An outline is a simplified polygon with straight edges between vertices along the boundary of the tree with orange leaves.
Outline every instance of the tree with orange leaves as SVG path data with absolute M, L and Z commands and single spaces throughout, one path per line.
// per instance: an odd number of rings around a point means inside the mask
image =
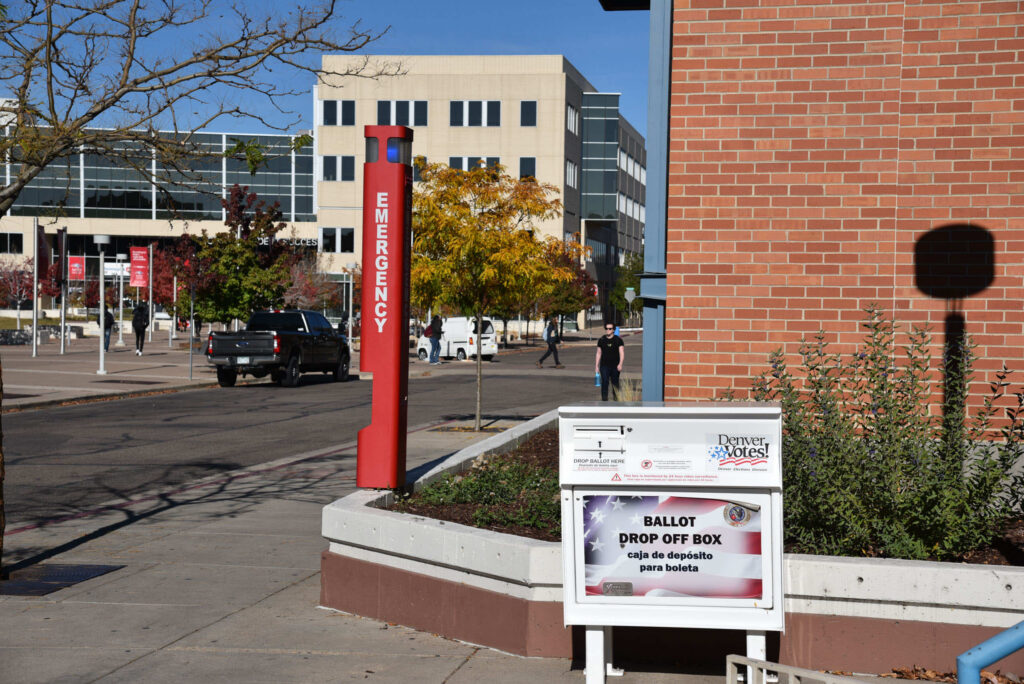
M 422 308 L 447 305 L 476 320 L 476 330 L 481 330 L 483 315 L 498 304 L 511 291 L 532 292 L 540 281 L 553 282 L 572 279 L 572 272 L 548 261 L 545 257 L 552 244 L 561 244 L 557 239 L 536 236 L 536 222 L 560 216 L 562 207 L 556 186 L 510 177 L 501 165 L 461 171 L 442 164 L 426 164 L 417 159 L 422 179 L 413 192 L 413 248 L 411 274 L 411 300 Z M 477 383 L 476 430 L 481 426 L 482 376 L 481 338 L 476 335 L 476 367 Z

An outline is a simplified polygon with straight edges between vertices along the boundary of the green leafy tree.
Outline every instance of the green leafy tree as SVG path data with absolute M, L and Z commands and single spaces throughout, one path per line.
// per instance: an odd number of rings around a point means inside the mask
M 640 289 L 640 275 L 644 270 L 644 259 L 643 252 L 627 254 L 624 263 L 616 268 L 615 282 L 610 295 L 610 302 L 617 311 L 631 311 L 636 308 L 638 302 L 634 301 L 632 308 L 625 297 L 626 288 L 633 288 L 636 294 L 639 295 Z
M 561 204 L 554 186 L 533 181 L 523 181 L 509 176 L 500 165 L 463 171 L 439 164 L 426 164 L 421 167 L 422 182 L 417 184 L 413 197 L 413 248 L 411 278 L 412 298 L 421 305 L 447 305 L 476 320 L 476 330 L 481 330 L 483 315 L 499 302 L 502 292 L 545 278 L 569 280 L 572 274 L 559 268 L 549 268 L 544 258 L 550 238 L 542 240 L 535 235 L 536 222 L 561 215 Z M 480 335 L 476 335 L 476 430 L 481 426 L 482 368 Z
M 230 229 L 210 237 L 204 230 L 196 255 L 200 263 L 208 265 L 209 285 L 196 294 L 196 313 L 205 320 L 227 323 L 235 319 L 246 320 L 253 311 L 282 305 L 285 292 L 291 284 L 290 272 L 298 257 L 286 243 L 275 238 L 285 227 L 277 202 L 269 206 L 246 188 L 235 185 L 224 203 L 227 213 L 226 225 Z

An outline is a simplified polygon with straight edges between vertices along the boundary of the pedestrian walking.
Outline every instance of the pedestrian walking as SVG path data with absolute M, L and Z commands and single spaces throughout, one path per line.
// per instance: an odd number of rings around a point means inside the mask
M 439 315 L 434 315 L 429 324 L 427 331 L 431 347 L 429 361 L 430 365 L 440 365 L 439 357 L 440 353 L 440 341 L 443 330 L 442 322 Z
M 560 364 L 557 347 L 561 340 L 558 333 L 558 329 L 554 319 L 550 319 L 546 328 L 543 334 L 543 339 L 547 344 L 547 350 L 541 358 L 536 362 L 537 368 L 542 368 L 544 360 L 553 355 L 556 369 L 565 368 Z
M 104 303 L 102 317 L 103 315 L 104 339 L 104 352 L 109 351 L 110 338 L 115 324 L 115 320 L 112 314 Z M 100 324 L 100 315 L 98 312 L 97 317 L 97 324 Z
M 133 311 L 132 325 L 136 340 L 136 356 L 142 356 L 146 330 L 149 324 L 149 309 L 146 302 L 139 302 L 135 307 Z
M 601 397 L 602 401 L 608 401 L 608 394 L 609 384 L 614 387 L 614 394 L 617 401 L 619 392 L 619 378 L 625 358 L 624 344 L 621 338 L 615 334 L 616 326 L 611 323 L 605 323 L 605 334 L 598 339 L 595 366 L 595 372 L 600 374 Z

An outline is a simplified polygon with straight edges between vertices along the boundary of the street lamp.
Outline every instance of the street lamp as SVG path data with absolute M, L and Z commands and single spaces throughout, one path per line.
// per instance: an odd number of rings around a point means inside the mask
M 351 262 L 345 265 L 348 272 L 348 325 L 346 331 L 346 339 L 351 340 L 353 336 L 353 306 L 354 284 L 354 273 L 357 266 L 356 262 Z
M 107 373 L 105 366 L 105 351 L 104 344 L 106 336 L 106 325 L 104 312 L 105 298 L 105 281 L 104 274 L 105 246 L 110 244 L 111 239 L 109 235 L 94 235 L 93 239 L 99 250 L 99 287 L 98 316 L 100 327 L 99 352 L 99 367 L 96 374 L 103 375 Z
M 119 295 L 119 300 L 118 304 L 119 312 L 118 339 L 115 346 L 121 347 L 126 346 L 123 337 L 123 300 L 124 276 L 122 263 L 127 260 L 127 255 L 123 253 L 116 253 L 116 262 L 118 269 Z

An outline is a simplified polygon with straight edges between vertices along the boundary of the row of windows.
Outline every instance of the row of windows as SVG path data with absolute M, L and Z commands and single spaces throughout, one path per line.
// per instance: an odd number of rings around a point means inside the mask
M 341 156 L 330 155 L 322 157 L 322 181 L 355 181 L 355 156 Z
M 619 148 L 619 167 L 624 171 L 642 184 L 646 186 L 646 169 L 636 160 L 624 150 Z
M 501 101 L 478 101 L 450 101 L 450 126 L 455 127 L 467 126 L 476 127 L 483 126 L 492 127 L 501 126 Z
M 579 110 L 569 103 L 567 106 L 567 115 L 566 119 L 567 123 L 567 130 L 575 135 L 579 136 L 580 132 L 580 115 Z
M 323 103 L 323 125 L 328 126 L 355 126 L 355 100 L 343 100 L 339 101 L 331 100 L 325 100 Z
M 450 125 L 455 127 L 478 126 L 496 127 L 501 125 L 501 101 L 475 101 L 456 100 L 450 102 Z M 428 125 L 428 100 L 379 100 L 377 104 L 377 125 L 395 125 L 423 127 Z M 322 120 L 324 126 L 355 126 L 355 100 L 323 100 L 322 105 Z M 538 104 L 536 100 L 522 100 L 520 104 L 520 127 L 533 127 L 537 126 Z M 579 116 L 577 111 L 575 119 L 575 129 L 569 128 L 578 134 Z
M 23 254 L 23 243 L 24 237 L 22 233 L 0 233 L 0 253 L 15 254 Z
M 412 101 L 406 100 L 382 100 L 377 103 L 377 125 L 428 126 L 428 112 L 427 101 L 421 100 Z
M 644 224 L 646 219 L 645 205 L 635 201 L 626 195 L 618 193 L 618 208 L 620 212 Z
M 579 166 L 574 162 L 570 160 L 566 160 L 566 175 L 565 182 L 568 188 L 578 188 L 579 172 Z
M 323 253 L 354 253 L 354 228 L 320 227 L 319 251 Z

